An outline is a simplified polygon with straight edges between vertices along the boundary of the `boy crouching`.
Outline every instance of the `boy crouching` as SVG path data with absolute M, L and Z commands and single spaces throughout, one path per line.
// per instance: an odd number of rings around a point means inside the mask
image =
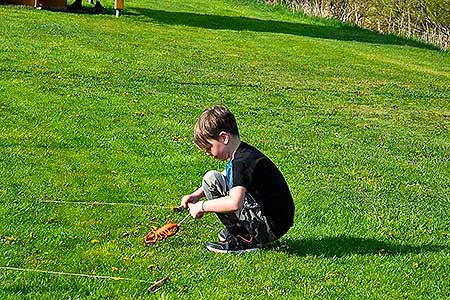
M 242 252 L 253 251 L 283 236 L 293 224 L 294 212 L 294 203 L 287 184 L 282 174 L 271 160 L 257 149 L 240 140 L 237 124 L 234 115 L 224 106 L 215 106 L 204 111 L 196 123 L 194 133 L 194 142 L 201 149 L 205 150 L 206 154 L 220 160 L 228 160 L 224 172 L 210 171 L 204 176 L 201 187 L 189 195 L 184 196 L 181 201 L 181 206 L 188 208 L 193 218 L 201 218 L 205 213 L 214 212 L 225 227 L 218 235 L 219 242 L 206 242 L 207 249 L 215 253 Z M 208 201 L 199 201 L 205 196 Z

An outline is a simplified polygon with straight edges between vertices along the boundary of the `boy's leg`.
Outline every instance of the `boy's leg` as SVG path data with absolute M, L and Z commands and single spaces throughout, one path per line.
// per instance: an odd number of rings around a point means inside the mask
M 236 213 L 217 213 L 217 215 L 222 224 L 224 224 L 229 232 L 234 235 L 241 235 L 245 236 L 249 235 L 254 236 L 259 243 L 269 243 L 276 239 L 269 226 L 266 217 L 263 216 L 259 205 L 253 197 L 247 192 L 242 209 Z M 210 171 L 204 175 L 202 186 L 208 200 L 214 199 L 226 196 L 229 194 L 229 190 L 225 176 L 221 173 L 216 171 Z
M 217 171 L 209 171 L 203 176 L 202 186 L 205 193 L 206 199 L 210 200 L 222 197 L 227 196 L 229 192 L 229 189 L 226 181 L 226 177 L 221 173 Z
M 226 178 L 223 174 L 217 171 L 210 171 L 205 174 L 202 182 L 202 186 L 207 199 L 210 200 L 223 197 L 228 196 L 229 192 L 229 189 Z M 223 225 L 225 225 L 228 231 L 233 234 L 243 234 L 244 232 L 240 221 L 236 213 L 216 213 L 216 214 Z
M 260 206 L 251 194 L 247 193 L 245 197 L 244 203 L 242 208 L 239 214 L 239 218 L 243 224 L 247 227 L 247 231 L 256 239 L 258 243 L 262 244 L 266 244 L 275 241 L 276 237 L 270 228 L 269 223 L 267 219 L 262 213 Z

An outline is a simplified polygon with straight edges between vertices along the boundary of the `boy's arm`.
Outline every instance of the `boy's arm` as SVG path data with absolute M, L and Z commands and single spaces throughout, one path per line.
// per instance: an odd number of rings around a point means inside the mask
M 200 218 L 203 214 L 205 212 L 228 213 L 238 211 L 242 206 L 245 198 L 246 188 L 242 186 L 236 186 L 231 189 L 228 196 L 223 197 L 207 201 L 201 201 L 189 206 L 191 215 L 195 218 Z
M 197 203 L 199 199 L 200 199 L 205 196 L 202 186 L 195 191 L 189 195 L 182 197 L 180 205 L 185 208 L 188 208 L 188 204 L 191 203 Z

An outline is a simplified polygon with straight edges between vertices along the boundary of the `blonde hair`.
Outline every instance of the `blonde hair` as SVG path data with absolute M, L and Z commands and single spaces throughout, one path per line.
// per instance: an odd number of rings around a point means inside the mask
M 236 120 L 233 114 L 224 106 L 215 106 L 207 109 L 201 114 L 195 126 L 194 133 L 194 143 L 201 149 L 207 149 L 211 147 L 211 145 L 208 141 L 208 139 L 218 139 L 220 132 L 226 132 L 232 135 L 239 136 L 239 132 Z

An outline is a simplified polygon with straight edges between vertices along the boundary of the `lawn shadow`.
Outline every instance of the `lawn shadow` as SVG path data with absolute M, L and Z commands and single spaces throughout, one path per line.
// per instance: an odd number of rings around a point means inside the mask
M 328 237 L 313 239 L 303 239 L 299 240 L 287 238 L 280 241 L 278 245 L 273 248 L 277 251 L 280 251 L 295 255 L 302 256 L 337 257 L 343 257 L 353 255 L 376 255 L 393 256 L 412 253 L 414 254 L 432 252 L 437 252 L 445 250 L 450 250 L 448 246 L 442 245 L 428 244 L 417 246 L 401 244 L 397 244 L 369 238 L 365 238 L 346 236 L 339 236 L 337 237 Z
M 420 42 L 391 35 L 383 35 L 364 29 L 345 24 L 340 27 L 321 25 L 316 25 L 270 20 L 263 20 L 255 18 L 202 14 L 187 12 L 174 12 L 144 8 L 130 8 L 122 13 L 125 15 L 138 15 L 145 16 L 151 22 L 173 25 L 179 25 L 204 28 L 209 29 L 226 30 L 247 31 L 275 33 L 279 33 L 317 38 L 338 40 L 345 41 L 354 41 L 377 44 L 407 45 L 414 47 L 430 49 L 437 49 L 435 46 L 429 45 Z

